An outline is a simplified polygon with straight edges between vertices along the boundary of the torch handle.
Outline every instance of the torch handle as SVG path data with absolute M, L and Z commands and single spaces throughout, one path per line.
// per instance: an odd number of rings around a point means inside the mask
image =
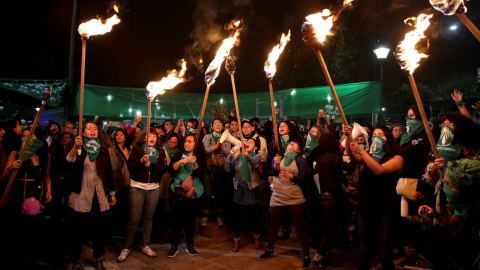
M 330 75 L 323 57 L 319 48 L 318 50 L 314 50 L 319 60 L 321 66 L 326 78 L 328 84 L 331 90 L 331 92 L 334 98 L 335 102 L 340 114 L 342 121 L 345 126 L 348 126 L 348 123 L 342 107 L 340 101 L 338 97 L 332 80 Z M 353 137 L 350 135 L 348 135 L 349 138 L 351 143 L 353 142 Z
M 151 102 L 152 101 L 148 100 L 148 107 L 147 122 L 147 126 L 146 137 L 145 142 L 146 140 L 146 146 L 145 151 L 146 155 L 149 155 L 148 149 L 149 145 L 149 140 L 150 124 L 151 106 Z M 159 139 L 158 137 L 157 140 Z
M 203 104 L 201 114 L 198 125 L 197 130 L 196 138 L 195 140 L 194 151 L 196 151 L 196 147 L 198 146 L 198 139 L 199 141 L 201 131 L 204 114 L 207 103 L 209 91 L 210 89 L 210 85 L 207 85 Z
M 82 136 L 83 122 L 83 113 L 84 93 L 84 87 L 85 67 L 86 47 L 86 43 L 87 39 L 86 38 L 82 36 L 82 52 L 81 71 L 81 75 L 80 96 L 79 117 L 79 128 L 77 137 L 78 136 Z M 78 149 L 78 155 L 81 155 L 81 149 L 82 148 Z
M 479 30 L 464 13 L 456 13 L 457 16 L 472 33 L 480 42 L 480 32 Z
M 415 98 L 417 105 L 421 115 L 424 126 L 425 129 L 430 143 L 433 151 L 437 159 L 441 157 L 436 146 L 436 142 L 435 141 L 425 112 L 415 81 L 413 75 L 408 75 L 408 78 L 410 82 Z
M 270 95 L 272 112 L 272 116 L 274 131 L 275 140 L 276 142 L 278 151 L 280 151 L 280 146 L 279 148 L 280 143 L 278 134 L 276 116 L 275 109 L 274 96 L 273 92 L 272 79 L 268 79 L 269 83 Z
M 234 98 L 236 109 L 237 120 L 240 125 L 241 125 L 240 115 L 240 111 L 239 110 L 237 97 L 236 92 L 236 90 L 234 78 L 234 74 L 232 72 L 231 74 L 232 88 L 233 90 Z M 242 145 L 242 152 L 245 148 L 244 140 L 243 138 L 242 127 L 240 126 L 239 130 L 240 134 L 240 137 Z
M 18 160 L 23 160 L 24 157 L 28 146 L 31 140 L 34 133 L 34 131 L 38 125 L 39 120 L 42 113 L 52 90 L 51 86 L 46 92 L 43 97 L 42 101 L 41 106 L 36 116 L 32 125 L 31 126 L 31 131 L 24 142 L 22 143 L 23 145 L 22 150 L 19 156 Z M 1 208 L 4 204 L 10 189 L 17 174 L 18 170 L 19 169 L 14 169 L 10 177 L 10 178 L 3 195 L 0 201 L 0 206 Z

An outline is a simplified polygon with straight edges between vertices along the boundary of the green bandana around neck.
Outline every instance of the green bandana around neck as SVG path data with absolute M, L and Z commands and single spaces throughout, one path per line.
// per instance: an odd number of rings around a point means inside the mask
M 308 134 L 308 135 L 305 148 L 304 150 L 306 157 L 309 157 L 310 153 L 311 155 L 312 150 L 316 148 L 319 144 L 319 143 L 317 139 L 313 134 L 309 133 Z
M 173 153 L 167 145 L 164 145 L 163 147 L 166 151 L 170 161 L 172 160 L 173 155 L 179 151 L 177 147 L 174 148 Z
M 192 172 L 193 168 L 193 164 L 192 163 L 189 163 L 185 164 L 181 164 L 186 172 L 190 174 Z M 188 152 L 184 151 L 182 155 L 181 160 L 185 159 L 186 158 L 190 158 L 190 154 L 189 156 Z
M 251 182 L 251 178 L 250 171 L 248 164 L 248 158 L 241 154 L 241 164 L 239 172 L 239 178 L 240 178 L 248 182 Z M 250 155 L 248 156 L 252 157 L 254 154 L 254 152 L 252 151 L 247 153 Z
M 23 158 L 22 163 L 28 160 L 36 151 L 42 147 L 43 147 L 43 141 L 38 139 L 31 139 L 27 148 L 25 152 L 25 154 Z M 24 138 L 23 137 L 21 146 L 18 152 L 19 155 L 22 151 L 25 143 L 26 138 Z
M 83 146 L 85 148 L 91 162 L 94 162 L 98 156 L 100 152 L 101 147 L 100 140 L 98 137 L 89 137 L 91 138 L 84 137 Z
M 448 164 L 448 162 L 456 159 L 461 153 L 463 148 L 463 144 L 459 143 L 455 144 L 450 143 L 453 141 L 455 132 L 453 128 L 446 126 L 444 126 L 441 131 L 441 134 L 439 139 L 437 143 L 437 148 L 439 153 L 442 158 L 444 158 L 444 164 Z
M 454 214 L 458 216 L 463 216 L 468 213 L 473 206 L 474 205 L 473 200 L 469 200 L 468 196 L 464 196 L 463 197 L 461 193 L 457 193 L 451 190 L 448 186 L 444 185 L 443 186 L 443 190 L 446 196 L 448 202 L 454 209 Z
M 422 121 L 417 119 L 411 118 L 407 118 L 406 123 L 406 131 L 401 138 L 400 146 L 404 145 L 405 143 L 409 142 L 418 134 L 423 130 L 424 130 L 424 126 Z
M 358 144 L 361 148 L 365 150 L 366 146 L 366 143 L 364 142 L 360 142 L 362 143 L 358 143 Z
M 372 142 L 372 145 L 370 149 L 370 155 L 371 153 L 373 159 L 379 163 L 380 163 L 381 159 L 385 156 L 386 152 L 386 141 L 382 138 L 378 136 L 375 136 Z
M 159 140 L 163 142 L 164 142 L 164 135 L 159 135 Z
M 192 127 L 190 127 L 190 128 L 186 130 L 186 135 L 193 133 L 197 133 L 198 131 L 198 130 Z
M 149 159 L 150 163 L 155 164 L 156 164 L 159 158 L 159 153 L 156 143 L 154 146 L 150 146 L 148 147 L 148 151 Z M 142 149 L 145 150 L 146 148 L 146 144 L 145 142 L 142 146 Z
M 288 150 L 284 155 L 284 164 L 285 166 L 289 166 L 298 155 L 298 152 L 292 150 Z
M 217 143 L 217 141 L 221 138 L 221 134 L 219 134 L 215 132 L 213 132 L 212 135 L 213 140 L 216 145 Z
M 290 139 L 288 134 L 286 135 L 281 135 L 281 138 L 280 138 L 282 145 L 282 147 L 286 150 L 287 147 L 290 142 L 289 139 Z
M 235 132 L 237 134 L 238 138 L 240 138 L 240 131 L 234 132 L 232 131 L 230 131 L 230 135 L 233 135 Z

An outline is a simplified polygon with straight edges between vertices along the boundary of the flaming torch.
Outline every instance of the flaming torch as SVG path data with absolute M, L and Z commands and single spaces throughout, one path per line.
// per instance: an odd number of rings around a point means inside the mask
M 87 22 L 80 24 L 78 30 L 82 40 L 82 51 L 81 74 L 81 81 L 80 98 L 79 121 L 79 135 L 82 131 L 83 121 L 83 112 L 84 90 L 85 61 L 86 51 L 86 42 L 90 36 L 98 35 L 102 35 L 111 31 L 113 26 L 119 23 L 120 21 L 116 14 L 115 14 L 103 23 L 98 19 L 93 19 Z M 114 10 L 118 13 L 118 6 L 114 5 Z M 82 154 L 81 153 L 81 149 L 78 150 L 78 155 Z
M 233 36 L 223 40 L 223 42 L 217 53 L 215 57 L 209 65 L 206 71 L 205 76 L 205 81 L 207 85 L 206 91 L 203 103 L 199 124 L 200 125 L 202 124 L 205 110 L 208 98 L 209 91 L 211 86 L 215 83 L 215 80 L 218 76 L 220 71 L 220 67 L 226 57 L 229 55 L 230 51 L 235 44 L 237 44 L 237 39 L 240 33 L 243 28 L 239 28 L 241 21 L 232 20 L 229 29 L 234 29 L 236 30 Z M 197 147 L 200 134 L 200 128 L 196 135 L 194 150 Z M 203 63 L 203 58 L 199 60 Z M 237 109 L 237 116 L 238 114 L 238 107 Z
M 478 29 L 465 14 L 467 12 L 467 8 L 464 4 L 463 0 L 430 0 L 431 5 L 437 10 L 448 16 L 455 14 L 464 24 L 472 33 L 480 42 L 480 32 Z
M 269 55 L 265 63 L 264 70 L 266 72 L 266 76 L 269 82 L 270 95 L 272 112 L 272 118 L 274 125 L 274 131 L 275 139 L 277 143 L 278 151 L 279 149 L 279 139 L 278 135 L 276 117 L 273 91 L 272 80 L 276 72 L 276 68 L 275 64 L 290 39 L 291 34 L 289 29 L 288 36 L 283 33 L 279 44 L 274 47 L 272 51 Z
M 315 52 L 318 58 L 326 79 L 329 86 L 344 125 L 349 126 L 339 99 L 335 90 L 334 85 L 328 70 L 322 54 L 320 50 L 327 36 L 331 35 L 330 30 L 333 25 L 334 18 L 331 13 L 328 9 L 324 9 L 322 12 L 310 15 L 305 18 L 302 28 L 303 39 L 307 45 L 311 46 Z M 350 141 L 353 142 L 353 138 L 349 134 Z M 352 1 L 348 1 L 349 4 Z
M 167 72 L 167 77 L 163 77 L 160 81 L 153 81 L 148 84 L 146 88 L 147 89 L 146 94 L 148 101 L 147 127 L 147 133 L 146 131 L 147 141 L 149 136 L 150 126 L 151 108 L 151 104 L 155 97 L 160 94 L 161 95 L 165 93 L 165 90 L 169 90 L 173 88 L 180 83 L 187 80 L 183 78 L 187 69 L 185 60 L 181 58 L 182 67 L 180 71 L 175 70 L 171 70 Z M 148 155 L 148 142 L 145 151 Z
M 23 144 L 22 151 L 20 152 L 18 160 L 23 160 L 28 146 L 29 145 L 35 130 L 37 126 L 40 119 L 41 115 L 50 96 L 52 91 L 52 87 L 50 87 L 44 94 L 42 97 L 42 102 L 37 114 L 31 127 L 31 131 L 30 132 L 26 139 L 21 143 Z M 18 172 L 18 169 L 14 169 L 12 173 L 10 178 L 3 195 L 0 201 L 0 206 L 1 208 L 4 204 L 10 189 Z
M 420 61 L 424 61 L 429 55 L 419 52 L 415 48 L 416 44 L 422 39 L 426 38 L 423 32 L 428 28 L 430 24 L 429 20 L 433 15 L 420 14 L 418 17 L 412 17 L 405 20 L 406 24 L 415 28 L 416 29 L 406 34 L 404 40 L 399 42 L 399 43 L 394 54 L 398 61 L 401 68 L 406 72 L 414 94 L 428 138 L 434 152 L 436 158 L 440 158 L 433 135 L 430 128 L 415 81 L 413 75 L 414 70 L 420 65 Z

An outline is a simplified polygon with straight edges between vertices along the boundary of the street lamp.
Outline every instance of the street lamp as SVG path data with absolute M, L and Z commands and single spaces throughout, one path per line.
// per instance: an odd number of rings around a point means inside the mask
M 390 50 L 387 48 L 378 48 L 373 51 L 377 57 L 380 63 L 380 80 L 383 81 L 383 66 L 382 61 L 386 59 L 388 55 Z

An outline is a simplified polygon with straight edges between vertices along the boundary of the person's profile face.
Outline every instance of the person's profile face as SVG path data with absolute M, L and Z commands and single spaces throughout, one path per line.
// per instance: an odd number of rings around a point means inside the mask
M 256 150 L 255 141 L 254 139 L 249 139 L 247 143 L 247 146 L 249 146 L 245 149 L 249 152 L 252 152 Z
M 16 134 L 19 136 L 22 134 L 22 127 L 18 121 L 16 121 L 16 126 L 13 130 L 15 133 Z
M 29 136 L 30 132 L 30 130 L 24 130 L 22 134 L 22 138 L 27 138 Z M 34 135 L 36 134 L 32 134 L 32 138 L 31 136 L 32 139 L 36 139 L 38 138 Z

